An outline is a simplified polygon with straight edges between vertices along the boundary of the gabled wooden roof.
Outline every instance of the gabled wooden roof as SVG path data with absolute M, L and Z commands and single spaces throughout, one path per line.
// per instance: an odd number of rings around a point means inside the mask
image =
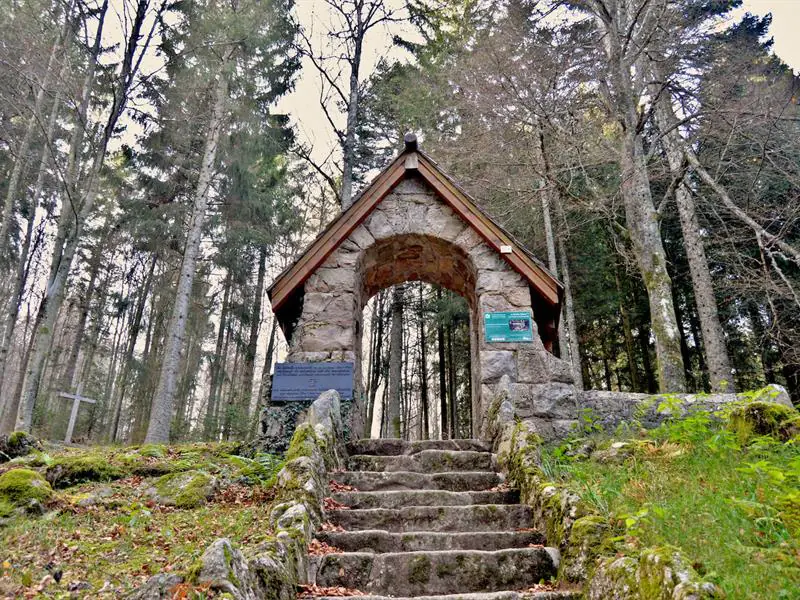
M 407 134 L 404 151 L 385 168 L 345 211 L 325 229 L 299 258 L 279 275 L 267 290 L 274 311 L 278 311 L 330 255 L 370 214 L 401 180 L 412 173 L 417 173 L 458 216 L 475 230 L 485 241 L 492 248 L 521 275 L 526 279 L 548 304 L 555 307 L 560 304 L 563 286 L 530 252 L 507 231 L 482 210 L 470 196 L 437 166 L 434 161 L 417 147 L 416 137 Z M 501 246 L 510 246 L 513 252 L 501 254 Z

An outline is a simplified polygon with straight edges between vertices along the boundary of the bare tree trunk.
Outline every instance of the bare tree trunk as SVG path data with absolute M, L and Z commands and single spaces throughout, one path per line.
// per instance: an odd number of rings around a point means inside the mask
M 422 414 L 422 439 L 427 440 L 430 436 L 428 384 L 427 361 L 427 344 L 425 326 L 425 318 L 423 307 L 423 286 L 419 285 L 419 333 L 420 355 L 420 398 Z
M 640 391 L 640 386 L 638 368 L 636 362 L 636 357 L 634 349 L 634 344 L 631 319 L 630 314 L 627 308 L 627 296 L 624 292 L 621 282 L 619 271 L 619 265 L 615 266 L 615 281 L 619 304 L 620 313 L 622 320 L 623 332 L 625 341 L 626 353 L 628 357 L 629 372 L 631 380 L 632 391 L 636 392 Z
M 352 204 L 353 170 L 355 158 L 355 132 L 357 124 L 360 96 L 359 83 L 359 74 L 362 51 L 363 35 L 356 35 L 354 53 L 351 63 L 351 69 L 349 81 L 349 100 L 347 106 L 347 120 L 343 148 L 343 163 L 341 197 L 342 210 L 346 210 Z M 357 15 L 360 20 L 362 11 L 358 10 Z
M 401 425 L 400 404 L 403 342 L 403 304 L 404 286 L 401 284 L 394 287 L 392 305 L 392 318 L 390 338 L 390 358 L 389 391 L 388 413 L 387 417 L 389 437 L 397 438 L 401 437 Z
M 448 427 L 448 409 L 446 375 L 445 342 L 444 327 L 440 320 L 437 326 L 437 342 L 439 366 L 439 382 L 440 404 L 441 435 L 442 439 L 450 439 L 450 431 Z M 442 295 L 441 288 L 437 288 L 436 293 L 437 301 L 441 307 Z
M 57 236 L 46 294 L 42 302 L 45 317 L 33 336 L 35 340 L 25 377 L 26 381 L 21 403 L 22 407 L 18 429 L 29 432 L 35 403 L 45 362 L 51 346 L 52 334 L 63 299 L 67 280 L 84 226 L 93 209 L 97 193 L 97 182 L 107 154 L 107 148 L 126 103 L 138 64 L 134 64 L 136 50 L 142 38 L 142 28 L 149 4 L 147 0 L 138 0 L 137 9 L 130 29 L 118 85 L 115 89 L 111 109 L 89 171 L 86 191 L 80 203 L 77 197 L 69 198 L 74 218 L 67 218 L 69 208 L 64 203 L 61 221 L 70 225 L 64 227 L 63 239 Z M 68 190 L 74 187 L 69 180 L 64 183 Z M 81 128 L 82 124 L 78 122 L 77 127 Z
M 277 325 L 277 319 L 273 318 L 265 356 L 264 364 L 262 369 L 261 380 L 255 408 L 250 429 L 249 440 L 257 435 L 263 407 L 267 405 L 270 399 L 272 386 L 270 374 L 273 359 L 275 344 Z
M 448 383 L 448 394 L 450 401 L 449 405 L 450 413 L 450 435 L 451 439 L 455 439 L 459 437 L 457 412 L 457 394 L 455 382 L 455 370 L 453 342 L 453 329 L 452 324 L 448 323 L 446 330 L 447 363 Z
M 92 298 L 94 294 L 97 278 L 100 270 L 102 257 L 105 246 L 109 228 L 107 223 L 92 255 L 89 267 L 89 281 L 85 292 L 80 299 L 80 315 L 76 328 L 76 332 L 62 379 L 63 385 L 73 386 L 75 369 L 84 337 L 84 332 L 90 310 Z
M 149 427 L 145 439 L 147 443 L 163 443 L 168 442 L 173 409 L 174 397 L 182 352 L 189 309 L 189 303 L 200 245 L 202 231 L 205 220 L 208 202 L 208 194 L 215 168 L 216 157 L 221 131 L 224 125 L 228 93 L 228 80 L 226 69 L 232 50 L 229 51 L 221 66 L 216 87 L 214 104 L 208 130 L 200 173 L 193 200 L 192 219 L 183 258 L 173 311 L 167 333 L 164 356 L 157 389 L 152 402 Z
M 566 245 L 560 237 L 558 243 L 560 257 L 562 282 L 564 286 L 564 313 L 568 336 L 568 353 L 575 385 L 580 391 L 584 386 L 580 355 L 580 345 L 578 339 L 577 325 L 574 308 L 574 298 L 573 298 Z M 563 329 L 563 323 L 560 329 Z
M 59 88 L 49 118 L 45 141 L 43 145 L 37 177 L 28 205 L 28 213 L 25 235 L 17 265 L 17 270 L 12 293 L 8 300 L 6 307 L 2 339 L 0 339 L 0 434 L 10 432 L 16 423 L 20 397 L 16 394 L 10 394 L 8 386 L 3 385 L 5 379 L 7 362 L 10 347 L 14 342 L 17 320 L 21 302 L 27 282 L 29 253 L 31 252 L 37 203 L 43 188 L 46 169 L 50 155 L 50 140 L 52 140 L 61 101 L 61 91 Z M 41 242 L 41 238 L 37 238 L 37 243 L 32 252 L 34 252 Z
M 670 96 L 665 94 L 659 99 L 656 114 L 659 129 L 664 133 L 662 140 L 672 176 L 681 179 L 675 190 L 675 196 L 684 242 L 702 335 L 712 390 L 716 392 L 734 392 L 731 367 L 724 336 L 701 232 L 691 191 L 683 174 L 684 166 L 684 154 L 679 132 L 676 126 L 677 121 L 670 105 Z
M 27 163 L 28 153 L 39 123 L 46 96 L 52 82 L 57 58 L 66 55 L 65 48 L 68 42 L 70 30 L 70 20 L 74 3 L 70 1 L 63 16 L 64 22 L 60 31 L 52 47 L 43 79 L 37 90 L 33 107 L 23 137 L 17 150 L 13 168 L 8 181 L 2 216 L 0 220 L 0 257 L 4 254 L 11 222 L 13 218 L 14 205 L 18 192 L 24 169 Z M 42 144 L 46 148 L 52 136 L 52 130 Z M 58 111 L 55 105 L 52 111 Z
M 267 249 L 263 245 L 260 250 L 255 295 L 250 320 L 250 327 L 247 347 L 245 352 L 242 401 L 247 403 L 248 411 L 251 404 L 258 405 L 258 395 L 253 393 L 253 386 L 255 374 L 255 362 L 261 318 L 261 309 L 266 270 Z
M 222 363 L 224 355 L 224 347 L 226 336 L 232 281 L 232 276 L 229 270 L 224 281 L 223 301 L 221 309 L 214 355 L 210 372 L 210 388 L 204 423 L 204 437 L 208 439 L 215 437 L 218 430 L 218 420 L 217 416 L 220 391 L 222 385 L 221 374 L 223 370 Z
M 686 385 L 680 347 L 680 337 L 673 303 L 671 279 L 667 271 L 666 256 L 660 234 L 659 220 L 652 199 L 641 137 L 632 132 L 624 134 L 621 161 L 622 181 L 621 190 L 625 207 L 626 221 L 639 267 L 648 293 L 651 321 L 655 341 L 659 386 L 662 392 L 685 392 Z
M 112 443 L 118 440 L 119 433 L 119 426 L 122 409 L 129 381 L 135 347 L 141 328 L 141 324 L 144 312 L 149 296 L 158 255 L 154 254 L 150 261 L 150 267 L 145 279 L 135 311 L 123 360 L 123 366 L 111 405 L 112 417 L 109 439 Z

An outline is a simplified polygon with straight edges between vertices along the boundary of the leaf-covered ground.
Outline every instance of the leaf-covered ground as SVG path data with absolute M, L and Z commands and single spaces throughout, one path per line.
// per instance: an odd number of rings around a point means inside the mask
M 800 436 L 784 442 L 769 436 L 742 436 L 726 427 L 726 422 L 701 413 L 688 419 L 672 421 L 653 431 L 618 432 L 616 448 L 605 436 L 578 439 L 544 452 L 543 463 L 548 476 L 566 483 L 618 525 L 618 536 L 613 542 L 622 550 L 670 544 L 681 548 L 700 574 L 722 586 L 729 600 L 800 599 Z M 589 459 L 581 450 L 594 442 L 598 449 Z
M 40 516 L 13 515 L 0 526 L 0 598 L 120 598 L 157 572 L 185 572 L 215 538 L 229 537 L 242 549 L 255 546 L 269 536 L 267 514 L 271 498 L 270 481 L 280 464 L 279 458 L 261 454 L 252 461 L 236 455 L 237 447 L 225 444 L 195 444 L 169 447 L 65 449 L 35 454 L 0 466 L 0 474 L 15 468 L 33 468 L 51 479 L 58 473 L 62 474 L 53 499 L 44 504 L 45 514 Z M 149 491 L 161 474 L 197 469 L 215 476 L 220 486 L 210 500 L 195 508 L 183 509 L 156 503 Z M 93 474 L 83 469 L 78 478 L 96 477 L 106 481 L 86 481 L 73 485 L 55 466 L 75 464 L 75 459 L 98 467 Z M 206 595 L 186 590 L 186 597 L 202 597 Z

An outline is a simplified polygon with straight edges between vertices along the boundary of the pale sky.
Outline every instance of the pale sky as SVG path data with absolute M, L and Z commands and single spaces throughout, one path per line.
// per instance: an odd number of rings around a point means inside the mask
M 290 114 L 298 132 L 298 140 L 314 147 L 313 156 L 318 160 L 324 159 L 335 145 L 336 141 L 332 130 L 319 106 L 319 78 L 309 61 L 303 63 L 303 70 L 294 91 L 279 102 L 279 110 Z M 744 0 L 743 7 L 733 13 L 736 21 L 746 12 L 762 16 L 771 12 L 773 16 L 771 31 L 775 41 L 774 52 L 796 72 L 800 72 L 800 0 Z M 404 59 L 408 54 L 391 47 L 391 33 L 385 28 L 372 31 L 367 40 L 364 64 L 362 68 L 362 81 L 369 75 L 379 58 L 389 53 Z M 296 0 L 297 14 L 302 24 L 319 32 L 325 28 L 330 19 L 330 15 L 325 6 L 324 0 Z M 399 4 L 399 0 L 388 0 L 391 5 Z

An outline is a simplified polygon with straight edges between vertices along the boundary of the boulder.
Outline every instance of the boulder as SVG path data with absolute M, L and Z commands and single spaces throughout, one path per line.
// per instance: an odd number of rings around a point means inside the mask
M 736 407 L 731 411 L 729 419 L 729 428 L 744 440 L 752 436 L 759 436 L 764 435 L 774 437 L 782 441 L 786 441 L 800 434 L 800 415 L 797 410 L 778 403 L 763 401 L 755 401 Z
M 182 472 L 165 475 L 156 480 L 153 486 L 146 491 L 154 500 L 160 504 L 185 508 L 193 508 L 201 505 L 208 501 L 217 490 L 218 482 L 215 477 L 203 471 L 196 470 Z
M 5 435 L 0 435 L 0 463 L 6 462 L 17 457 L 25 456 L 35 450 L 42 450 L 41 443 L 34 437 L 24 432 L 18 431 Z
M 8 471 L 0 476 L 0 499 L 4 499 L 8 503 L 18 507 L 28 507 L 33 500 L 39 503 L 50 501 L 54 493 L 49 483 L 36 471 L 21 468 Z

